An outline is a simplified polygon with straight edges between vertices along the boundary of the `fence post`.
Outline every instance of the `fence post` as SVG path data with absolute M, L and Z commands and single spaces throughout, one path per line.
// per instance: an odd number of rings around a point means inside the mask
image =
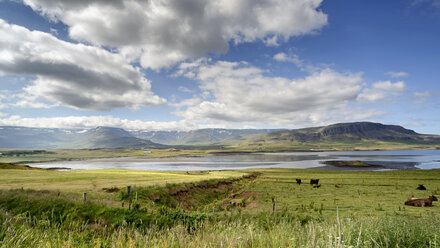
M 87 194 L 85 191 L 83 194 L 83 203 L 86 203 L 87 201 Z
M 276 199 L 273 195 L 271 198 L 272 199 L 273 207 L 273 213 L 275 213 L 276 209 Z
M 130 211 L 132 202 L 131 193 L 131 186 L 127 186 L 127 194 L 129 198 L 129 206 L 128 208 Z

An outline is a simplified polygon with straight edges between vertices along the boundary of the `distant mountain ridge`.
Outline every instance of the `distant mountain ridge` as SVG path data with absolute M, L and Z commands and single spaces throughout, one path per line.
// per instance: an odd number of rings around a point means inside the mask
M 359 142 L 368 140 L 373 141 L 394 142 L 420 144 L 440 144 L 440 136 L 436 135 L 429 135 L 419 134 L 412 130 L 407 129 L 401 126 L 395 125 L 386 125 L 378 123 L 368 122 L 354 122 L 352 123 L 340 123 L 326 126 L 274 132 L 264 135 L 254 137 L 253 141 L 262 143 L 267 142 L 288 143 L 307 143 L 330 142 Z
M 278 131 L 281 129 L 228 129 L 211 128 L 207 129 L 200 129 L 188 131 L 132 131 L 131 134 L 138 138 L 151 140 L 152 141 L 158 143 L 170 145 L 196 145 L 219 144 L 225 140 L 231 138 L 239 138 L 243 136 L 263 134 L 269 133 L 274 131 Z
M 84 130 L 80 129 L 68 129 L 46 128 L 35 128 L 8 126 L 0 127 L 0 148 L 22 148 L 69 149 L 92 148 L 111 148 L 134 147 L 142 147 L 159 148 L 164 147 L 163 145 L 154 143 L 148 140 L 140 139 L 135 137 L 125 130 L 120 128 L 104 127 L 98 127 Z
M 326 126 L 289 130 L 251 129 L 203 129 L 188 131 L 147 131 L 143 130 L 133 131 L 128 131 L 121 128 L 107 127 L 100 127 L 85 129 L 31 128 L 27 127 L 7 126 L 0 127 L 0 148 L 29 148 L 62 149 L 97 148 L 128 148 L 132 147 L 155 148 L 165 148 L 171 145 L 208 145 L 263 146 L 289 146 L 293 144 L 319 144 L 324 143 L 331 144 L 337 142 L 348 143 L 371 142 L 392 142 L 406 144 L 440 145 L 440 136 L 420 134 L 413 131 L 397 125 L 387 125 L 370 122 L 354 122 L 352 123 L 340 123 Z

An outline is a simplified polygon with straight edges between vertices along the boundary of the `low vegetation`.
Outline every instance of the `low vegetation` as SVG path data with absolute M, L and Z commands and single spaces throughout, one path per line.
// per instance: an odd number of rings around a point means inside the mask
M 405 200 L 414 197 L 426 198 L 430 195 L 440 195 L 440 170 L 362 171 L 340 171 L 277 169 L 211 172 L 161 172 L 110 170 L 88 171 L 59 171 L 12 169 L 2 169 L 0 176 L 0 247 L 211 247 L 419 247 L 437 247 L 440 243 L 440 205 L 435 201 L 432 207 L 413 207 L 404 205 Z M 313 188 L 308 182 L 312 179 L 320 179 L 320 188 Z M 419 184 L 425 185 L 426 190 L 416 190 Z M 88 193 L 86 203 L 82 196 L 83 191 Z M 128 185 L 132 186 L 130 195 L 126 194 Z M 303 183 L 299 186 L 295 179 L 301 179 Z
M 369 163 L 361 161 L 356 160 L 352 161 L 347 161 L 333 160 L 331 161 L 324 161 L 323 164 L 330 165 L 335 167 L 344 168 L 383 168 L 383 166 Z
M 29 169 L 33 169 L 37 170 L 37 168 L 33 168 L 26 165 L 22 165 L 9 163 L 0 163 L 0 169 L 18 169 L 22 170 Z

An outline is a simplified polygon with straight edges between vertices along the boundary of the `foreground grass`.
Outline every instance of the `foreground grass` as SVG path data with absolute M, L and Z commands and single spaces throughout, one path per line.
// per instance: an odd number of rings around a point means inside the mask
M 303 247 L 440 247 L 440 203 L 435 201 L 433 207 L 421 208 L 406 206 L 402 203 L 408 198 L 440 194 L 440 170 L 352 171 L 275 169 L 211 172 L 156 172 L 117 170 L 71 171 L 63 172 L 40 170 L 0 170 L 0 247 Z M 129 197 L 125 192 L 126 182 L 134 182 L 133 194 Z M 320 188 L 314 188 L 306 182 L 313 178 L 320 179 Z M 87 191 L 89 199 L 85 205 L 81 200 L 81 193 Z M 425 184 L 427 191 L 416 190 L 417 184 Z M 306 183 L 296 185 L 297 177 Z M 245 177 L 252 173 L 255 177 Z
M 208 219 L 200 223 L 196 228 L 188 230 L 188 223 L 176 223 L 172 226 L 164 228 L 156 225 L 144 229 L 132 224 L 128 224 L 116 227 L 105 226 L 97 228 L 89 223 L 74 220 L 64 223 L 52 222 L 48 220 L 22 216 L 12 216 L 7 213 L 0 213 L 1 224 L 0 229 L 0 246 L 5 247 L 438 247 L 440 243 L 439 219 L 437 215 L 430 218 L 401 217 L 397 216 L 382 218 L 377 217 L 371 218 L 360 217 L 352 218 L 346 218 L 318 221 L 314 220 L 305 222 L 297 217 L 279 214 L 269 215 L 248 215 L 240 214 L 230 215 L 226 214 L 213 219 Z

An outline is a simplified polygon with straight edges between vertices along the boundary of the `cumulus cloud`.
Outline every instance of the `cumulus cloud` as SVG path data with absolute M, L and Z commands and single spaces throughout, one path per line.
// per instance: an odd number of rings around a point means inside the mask
M 51 117 L 47 118 L 43 117 L 37 118 L 25 118 L 17 115 L 9 116 L 4 116 L 0 115 L 0 126 L 23 126 L 30 127 L 53 128 L 93 128 L 99 126 L 120 127 L 129 130 L 190 130 L 204 127 L 193 122 L 184 120 L 178 121 L 160 122 L 122 119 L 111 116 L 77 116 L 55 117 Z
M 138 59 L 143 67 L 157 69 L 173 64 L 184 59 L 197 57 L 210 53 L 223 53 L 227 51 L 229 42 L 238 43 L 260 40 L 271 46 L 275 46 L 291 37 L 315 32 L 327 24 L 327 15 L 318 9 L 323 0 L 219 0 L 215 1 L 207 0 L 153 0 L 149 1 L 139 0 L 124 1 L 120 0 L 92 0 L 88 1 L 56 0 L 23 0 L 23 3 L 54 21 L 60 21 L 69 26 L 69 35 L 74 39 L 98 45 L 103 45 L 118 48 L 120 52 L 130 59 Z
M 416 103 L 421 103 L 426 102 L 428 98 L 432 96 L 432 92 L 428 91 L 423 91 L 425 92 L 414 92 L 413 95 L 415 104 Z
M 409 75 L 407 72 L 395 72 L 389 71 L 391 72 L 386 72 L 385 74 L 393 78 L 401 77 L 405 77 Z
M 59 40 L 50 34 L 37 31 L 31 31 L 23 27 L 9 24 L 0 19 L 0 68 L 0 74 L 7 74 L 29 76 L 35 77 L 31 84 L 26 86 L 24 90 L 26 97 L 22 102 L 23 106 L 30 102 L 29 100 L 43 99 L 52 103 L 80 109 L 86 109 L 104 111 L 116 108 L 136 108 L 140 106 L 146 106 L 164 104 L 165 100 L 151 93 L 151 84 L 142 74 L 139 69 L 131 65 L 123 56 L 109 52 L 101 48 L 79 44 L 74 44 Z
M 282 52 L 274 55 L 273 58 L 274 60 L 282 62 L 288 62 L 292 63 L 297 67 L 303 71 L 306 71 L 312 73 L 320 70 L 323 69 L 319 67 L 306 62 L 299 58 L 299 56 L 295 54 L 291 55 L 286 55 L 288 54 Z
M 389 81 L 380 81 L 373 84 L 372 88 L 365 88 L 362 92 L 362 93 L 358 95 L 357 100 L 362 103 L 372 103 L 386 99 L 392 96 L 396 96 L 401 94 L 406 90 L 406 86 L 404 82 L 400 81 L 393 83 Z
M 373 84 L 373 88 L 376 89 L 380 89 L 395 92 L 403 92 L 406 88 L 405 83 L 402 81 L 400 81 L 393 83 L 389 81 L 381 81 Z
M 175 113 L 189 120 L 207 120 L 212 122 L 258 124 L 277 126 L 311 125 L 343 120 L 347 118 L 355 119 L 355 114 L 359 109 L 347 107 L 349 103 L 355 103 L 362 89 L 363 80 L 360 73 L 339 73 L 330 69 L 325 69 L 312 73 L 306 77 L 293 79 L 278 77 L 266 77 L 264 71 L 245 62 L 234 62 L 220 61 L 213 63 L 206 61 L 198 61 L 198 63 L 182 63 L 179 67 L 179 74 L 198 81 L 201 91 L 208 92 L 212 95 L 212 99 L 201 101 Z M 373 110 L 362 110 L 363 116 L 357 116 L 361 119 L 377 116 L 383 113 Z M 383 87 L 379 83 L 377 87 Z
M 192 90 L 188 88 L 183 86 L 179 86 L 178 89 L 180 91 L 186 93 L 194 93 L 195 90 Z

